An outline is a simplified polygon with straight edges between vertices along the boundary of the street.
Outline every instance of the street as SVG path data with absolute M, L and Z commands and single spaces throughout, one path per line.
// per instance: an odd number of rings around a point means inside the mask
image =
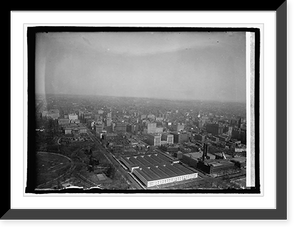
M 129 185 L 137 189 L 142 189 L 142 188 L 139 183 L 129 175 L 127 171 L 123 168 L 118 160 L 113 154 L 109 152 L 105 149 L 100 141 L 100 139 L 92 133 L 90 129 L 88 129 L 87 132 L 94 142 L 97 148 L 106 158 L 114 167 L 115 169 L 122 177 L 127 183 Z

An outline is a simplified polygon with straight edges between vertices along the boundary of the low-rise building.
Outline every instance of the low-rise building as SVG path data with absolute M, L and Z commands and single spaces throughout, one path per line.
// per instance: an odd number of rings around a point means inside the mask
M 69 113 L 68 117 L 70 121 L 74 121 L 78 119 L 78 115 L 74 113 L 70 114 Z
M 58 121 L 58 125 L 68 125 L 70 122 L 70 120 L 65 118 L 59 118 Z
M 156 154 L 145 154 L 147 155 L 124 156 L 120 160 L 128 169 L 132 174 L 134 176 L 139 180 L 148 188 L 155 186 L 177 182 L 187 180 L 194 179 L 198 177 L 198 173 L 195 171 L 181 164 L 180 164 L 178 160 L 172 160 L 164 155 Z
M 64 131 L 66 135 L 71 134 L 72 134 L 72 128 L 65 128 Z
M 87 132 L 87 128 L 83 126 L 79 127 L 78 128 L 79 134 L 86 134 Z

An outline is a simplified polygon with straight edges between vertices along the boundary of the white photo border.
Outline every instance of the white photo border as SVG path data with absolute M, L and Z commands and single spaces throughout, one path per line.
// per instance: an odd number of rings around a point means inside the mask
M 276 151 L 276 45 L 276 11 L 244 12 L 233 12 L 228 11 L 224 12 L 97 12 L 11 12 L 11 122 L 15 122 L 11 127 L 11 209 L 17 209 L 276 209 L 276 163 L 275 159 Z M 25 119 L 22 123 L 18 117 L 23 115 L 27 101 L 24 97 L 24 87 L 26 90 L 26 81 L 24 77 L 26 66 L 20 51 L 24 51 L 24 25 L 33 24 L 46 26 L 69 25 L 91 26 L 91 22 L 98 26 L 137 26 L 141 25 L 154 26 L 193 26 L 201 27 L 208 24 L 220 27 L 244 27 L 263 25 L 263 32 L 261 36 L 263 63 L 260 72 L 264 78 L 260 78 L 260 87 L 261 95 L 260 110 L 263 117 L 260 121 L 261 129 L 264 133 L 261 142 L 261 157 L 264 161 L 268 161 L 268 167 L 261 163 L 264 190 L 263 195 L 258 196 L 246 195 L 241 196 L 237 195 L 189 195 L 187 199 L 183 194 L 176 197 L 168 197 L 168 201 L 161 195 L 129 196 L 123 197 L 118 195 L 100 196 L 88 195 L 65 198 L 54 195 L 50 196 L 28 196 L 24 195 L 23 163 L 18 162 L 21 154 L 26 158 L 26 147 L 23 136 L 25 132 L 20 133 L 20 129 L 25 130 Z M 101 198 L 100 205 L 95 205 L 95 198 Z M 268 90 L 264 87 L 267 82 Z

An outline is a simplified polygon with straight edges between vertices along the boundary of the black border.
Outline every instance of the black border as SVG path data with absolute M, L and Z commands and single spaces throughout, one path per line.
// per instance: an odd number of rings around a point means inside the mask
M 79 27 L 75 26 L 71 27 L 52 26 L 48 27 L 42 27 L 36 26 L 34 27 L 28 27 L 27 31 L 28 53 L 28 151 L 27 186 L 25 192 L 38 194 L 53 193 L 117 193 L 121 194 L 134 193 L 183 193 L 204 194 L 210 193 L 251 194 L 256 194 L 260 193 L 259 145 L 259 134 L 255 134 L 255 186 L 248 189 L 243 189 L 203 190 L 122 190 L 102 190 L 94 189 L 86 190 L 78 189 L 50 190 L 35 190 L 36 159 L 35 158 L 36 151 L 35 146 L 35 74 L 35 39 L 37 33 L 58 32 L 139 32 L 218 32 L 226 32 L 230 31 L 241 32 L 251 32 L 255 33 L 255 92 L 254 96 L 255 100 L 255 113 L 259 113 L 259 82 L 260 72 L 259 68 L 260 60 L 260 29 L 256 28 L 240 28 L 236 27 L 232 28 L 219 28 L 203 27 L 199 28 L 191 27 Z M 259 132 L 260 124 L 259 114 L 255 114 L 255 132 Z
M 8 205 L 3 204 L 1 213 L 2 219 L 60 219 L 103 219 L 101 220 L 111 219 L 115 220 L 120 219 L 159 219 L 157 220 L 169 219 L 173 220 L 178 219 L 198 219 L 216 219 L 228 220 L 233 219 L 287 219 L 287 132 L 286 134 L 287 119 L 286 115 L 287 111 L 287 16 L 287 1 L 282 1 L 278 2 L 272 1 L 268 7 L 262 7 L 260 3 L 245 7 L 240 5 L 233 6 L 228 3 L 221 9 L 215 6 L 205 7 L 199 10 L 276 10 L 276 57 L 277 71 L 276 84 L 277 100 L 276 137 L 277 144 L 276 149 L 276 157 L 277 161 L 276 165 L 277 173 L 276 179 L 277 183 L 276 188 L 276 209 L 182 209 L 174 209 L 170 210 L 166 209 L 161 210 L 155 209 L 150 210 L 146 209 L 101 209 L 94 210 L 90 209 L 74 209 L 70 210 L 64 209 L 61 210 L 57 209 L 52 210 L 48 209 L 43 210 L 39 209 L 10 209 L 10 160 L 7 156 L 5 162 L 8 168 L 6 172 L 2 170 L 4 177 L 9 178 L 6 187 L 7 195 L 1 200 Z

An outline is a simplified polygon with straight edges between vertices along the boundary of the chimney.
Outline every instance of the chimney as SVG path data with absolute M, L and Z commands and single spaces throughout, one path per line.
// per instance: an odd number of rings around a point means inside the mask
M 204 143 L 203 153 L 202 158 L 203 161 L 205 161 L 205 157 L 207 156 L 207 145 L 208 144 Z

